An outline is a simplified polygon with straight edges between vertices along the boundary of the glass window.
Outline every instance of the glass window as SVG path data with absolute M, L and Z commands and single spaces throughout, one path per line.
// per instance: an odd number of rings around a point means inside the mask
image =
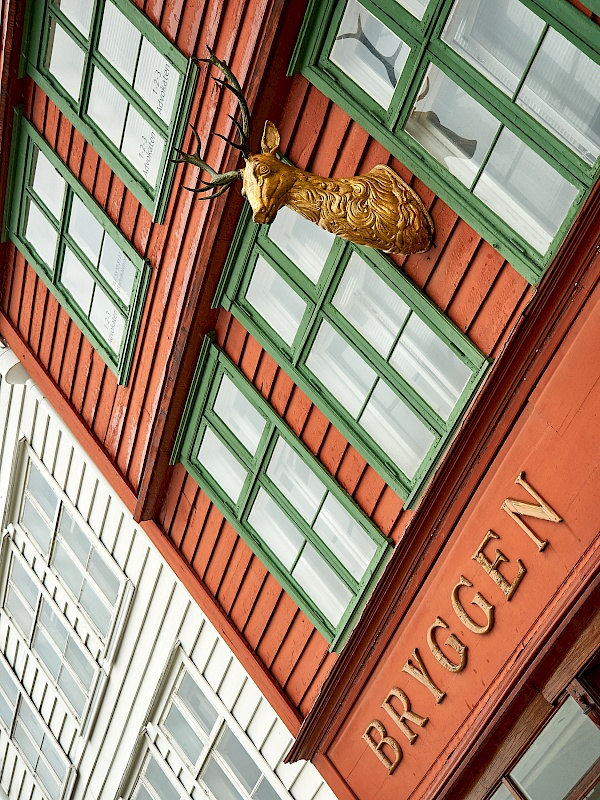
M 21 686 L 2 656 L 0 656 L 0 721 L 41 788 L 50 800 L 59 800 L 63 793 L 72 767 L 63 751 L 39 714 L 30 704 Z
M 277 221 L 256 233 L 253 239 L 245 237 L 247 251 L 237 253 L 224 284 L 225 304 L 285 369 L 323 412 L 404 499 L 415 495 L 448 437 L 485 369 L 485 360 L 472 344 L 402 276 L 381 252 L 359 248 L 334 237 L 323 240 L 321 231 L 316 225 L 302 228 L 302 244 L 291 248 L 284 232 L 296 216 L 290 210 L 283 223 Z M 268 270 L 289 296 L 275 314 L 267 292 L 254 289 Z M 283 333 L 282 317 L 295 307 L 299 309 L 287 334 Z M 308 499 L 287 487 L 300 513 Z M 260 495 L 253 516 L 267 513 L 267 500 Z M 533 213 L 539 216 L 544 202 L 550 205 L 547 193 Z M 288 547 L 292 539 L 288 535 L 280 539 L 279 548 Z M 308 271 L 306 253 L 311 253 Z M 276 528 L 281 536 L 282 523 Z
M 372 0 L 367 8 L 355 0 L 330 0 L 314 12 L 330 22 L 318 25 L 316 17 L 305 25 L 306 37 L 298 51 L 302 72 L 374 134 L 512 262 L 530 282 L 536 283 L 558 247 L 584 195 L 595 182 L 600 151 L 600 57 L 596 25 L 566 5 L 552 18 L 530 0 L 404 0 Z
M 197 70 L 135 6 L 122 0 L 69 0 L 65 2 L 37 0 L 34 27 L 30 41 L 35 44 L 27 54 L 30 74 L 70 118 L 76 114 L 76 125 L 144 205 L 158 217 L 163 213 L 168 185 L 174 167 L 168 163 L 169 148 L 179 143 L 191 94 L 190 85 Z
M 192 431 L 183 446 L 181 461 L 325 635 L 334 640 L 344 632 L 387 548 L 387 541 L 350 502 L 332 479 L 297 440 L 281 420 L 216 347 L 206 349 L 198 368 L 203 377 L 196 397 L 190 397 L 181 432 Z M 185 720 L 174 711 L 166 726 L 185 728 Z M 183 746 L 197 751 L 193 737 L 189 736 Z
M 107 642 L 122 593 L 124 579 L 101 544 L 78 519 L 75 514 L 67 505 L 50 477 L 40 465 L 30 459 L 28 464 L 21 497 L 18 521 L 40 550 L 61 582 L 102 639 Z M 18 594 L 22 609 L 29 608 L 28 615 L 33 616 L 36 607 L 33 592 L 25 591 L 28 584 L 25 577 L 15 582 L 19 589 Z M 34 595 L 37 602 L 37 587 Z M 26 630 L 22 627 L 22 632 L 27 635 Z
M 234 725 L 202 679 L 194 674 L 186 667 L 182 665 L 158 724 L 172 747 L 186 763 L 190 776 L 199 786 L 203 793 L 214 800 L 278 800 L 279 794 L 271 783 L 278 779 L 268 777 L 252 754 L 256 750 L 241 731 L 234 731 Z M 167 775 L 170 771 L 167 763 L 158 764 L 158 752 L 148 756 L 132 798 L 156 797 L 165 800 L 180 798 L 174 793 Z M 140 785 L 145 787 L 146 795 L 140 791 Z
M 56 157 L 37 133 L 24 122 L 16 181 L 18 189 L 11 220 L 11 237 L 69 314 L 88 337 L 122 382 L 126 383 L 148 274 L 148 266 Z

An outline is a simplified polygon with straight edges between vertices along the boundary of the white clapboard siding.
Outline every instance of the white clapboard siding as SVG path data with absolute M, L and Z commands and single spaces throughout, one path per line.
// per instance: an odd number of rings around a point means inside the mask
M 174 659 L 185 658 L 205 680 L 223 705 L 221 710 L 257 750 L 256 759 L 267 776 L 277 785 L 283 798 L 287 789 L 295 800 L 332 800 L 333 795 L 311 763 L 282 764 L 292 739 L 282 722 L 155 548 L 37 388 L 30 380 L 24 386 L 7 384 L 1 377 L 3 365 L 0 357 L 0 437 L 3 443 L 0 461 L 0 485 L 6 487 L 15 470 L 19 453 L 27 454 L 24 439 L 120 568 L 130 589 L 123 602 L 127 605 L 123 628 L 105 653 L 93 652 L 106 675 L 100 701 L 82 735 L 63 719 L 63 740 L 67 754 L 72 754 L 78 776 L 64 800 L 116 800 L 128 797 L 145 749 L 151 747 L 169 764 L 173 774 L 190 797 L 206 800 L 164 737 L 155 727 L 155 719 L 164 707 L 172 688 Z M 0 729 L 0 800 L 4 791 L 10 800 L 45 800 L 4 732 Z M 29 683 L 40 708 L 55 728 L 65 704 L 56 701 L 56 691 L 45 694 L 55 699 L 52 711 L 35 687 L 35 658 L 31 656 L 21 677 Z M 5 527 L 15 515 L 9 490 L 1 490 L 0 507 Z M 36 564 L 36 570 L 60 602 L 62 588 Z M 0 640 L 15 660 L 17 643 L 2 633 L 6 627 L 0 621 Z

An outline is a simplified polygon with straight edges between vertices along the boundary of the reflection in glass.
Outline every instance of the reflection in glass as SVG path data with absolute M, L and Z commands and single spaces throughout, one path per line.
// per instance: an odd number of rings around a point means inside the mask
M 285 206 L 279 210 L 275 219 L 269 228 L 268 236 L 313 284 L 317 283 L 334 240 L 334 234 L 324 230 Z
M 86 257 L 89 259 L 93 266 L 97 266 L 104 233 L 104 229 L 78 196 L 74 195 L 73 197 L 68 229 L 69 234 Z
M 127 101 L 99 70 L 94 68 L 91 87 L 87 110 L 89 117 L 95 122 L 102 133 L 119 149 L 121 143 L 127 110 Z
M 462 0 L 455 4 L 441 38 L 479 71 L 507 94 L 512 96 L 527 67 L 545 27 L 544 21 L 517 0 Z
M 195 732 L 192 726 L 178 707 L 174 704 L 172 704 L 164 721 L 164 726 L 171 735 L 189 761 L 193 764 L 197 762 L 203 747 L 202 742 Z
M 429 0 L 395 0 L 398 4 L 407 10 L 417 18 L 417 19 L 422 20 L 424 13 L 427 8 Z
M 75 102 L 79 100 L 80 91 L 85 60 L 85 53 L 79 46 L 54 19 L 51 18 L 45 60 L 45 66 Z
M 315 473 L 308 465 L 283 439 L 279 438 L 269 463 L 267 474 L 277 487 L 300 515 L 311 525 L 313 519 L 326 492 L 325 486 Z
M 376 378 L 376 373 L 363 358 L 328 322 L 324 321 L 321 326 L 312 346 L 306 364 L 313 374 L 329 391 L 335 399 L 339 403 L 354 417 L 358 415 Z
M 130 105 L 122 147 L 122 152 L 134 167 L 151 186 L 155 187 L 157 179 L 165 144 L 164 138 Z
M 202 439 L 197 458 L 216 484 L 223 490 L 235 504 L 238 500 L 245 480 L 247 476 L 247 471 L 244 467 L 222 442 L 210 428 L 206 428 Z
M 445 343 L 413 313 L 390 359 L 390 363 L 397 371 L 415 390 L 444 420 L 448 419 L 471 375 L 471 371 Z
M 381 106 L 387 109 L 391 101 L 395 89 L 410 52 L 410 47 L 361 5 L 355 0 L 348 1 L 329 59 L 334 63 Z
M 58 235 L 56 230 L 47 218 L 32 200 L 28 200 L 26 208 L 25 235 L 28 241 L 34 248 L 37 254 L 49 269 L 53 269 L 56 247 L 58 239 Z
M 67 289 L 74 300 L 86 316 L 89 315 L 94 287 L 94 280 L 70 248 L 66 246 L 65 250 L 60 280 L 62 285 Z
M 117 7 L 110 0 L 105 5 L 98 47 L 99 50 L 130 86 L 133 81 L 140 44 L 142 36 L 137 29 Z
M 333 626 L 337 626 L 344 612 L 352 598 L 351 592 L 329 566 L 321 556 L 308 542 L 292 572 L 293 577 L 309 597 L 318 600 L 320 609 L 323 614 Z
M 249 754 L 231 731 L 227 727 L 219 740 L 216 750 L 221 757 L 248 793 L 251 793 L 262 774 Z
M 263 257 L 259 255 L 251 279 L 246 291 L 246 299 L 269 325 L 283 340 L 288 345 L 292 344 L 306 309 L 306 304 L 294 290 L 273 268 Z
M 179 73 L 174 69 L 169 61 L 144 37 L 142 44 L 133 88 L 163 121 L 168 124 L 170 123 L 178 86 Z
M 333 298 L 332 303 L 378 352 L 382 357 L 387 358 L 401 327 L 409 312 L 409 307 L 358 254 L 353 252 Z
M 135 281 L 135 267 L 120 248 L 107 233 L 104 239 L 99 267 L 99 271 L 117 295 L 125 304 L 129 304 Z
M 223 421 L 229 429 L 252 455 L 255 454 L 266 423 L 264 418 L 246 397 L 233 383 L 228 376 L 224 374 L 215 399 L 213 408 L 216 413 Z
M 598 759 L 600 752 L 600 730 L 583 713 L 575 701 L 570 696 L 552 718 L 511 772 L 510 776 L 528 800 L 546 800 L 546 798 L 564 798 Z
M 482 201 L 541 253 L 545 253 L 578 194 L 578 190 L 507 128 L 504 128 L 473 191 Z
M 35 192 L 57 221 L 61 218 L 65 187 L 65 182 L 41 150 L 34 146 L 32 157 L 32 185 Z
M 279 506 L 267 493 L 264 489 L 260 487 L 247 520 L 260 538 L 280 561 L 285 569 L 290 570 L 304 542 L 304 538 L 296 526 Z
M 207 765 L 202 776 L 202 780 L 215 800 L 247 800 L 238 790 L 222 768 L 212 756 L 208 761 Z
M 465 185 L 470 188 L 501 125 L 496 118 L 435 65 L 430 65 L 417 97 L 415 106 L 405 125 L 405 130 Z
M 73 24 L 86 38 L 88 37 L 90 26 L 94 5 L 94 0 L 54 0 L 54 4 Z
M 30 461 L 29 471 L 26 488 L 27 492 L 33 496 L 38 504 L 49 520 L 53 520 L 58 506 L 58 498 L 53 490 L 51 486 L 34 463 Z
M 209 735 L 217 721 L 218 717 L 218 713 L 210 702 L 200 688 L 186 671 L 177 693 L 206 735 Z
M 517 103 L 557 136 L 589 164 L 593 164 L 600 153 L 600 67 L 557 31 L 549 28 L 516 99 Z
M 364 528 L 355 521 L 350 514 L 334 496 L 329 493 L 326 498 L 316 520 L 313 527 L 319 538 L 340 561 L 357 581 L 361 580 L 377 548 L 376 542 L 368 536 Z
M 114 352 L 118 354 L 123 337 L 125 326 L 125 320 L 115 305 L 98 285 L 95 291 L 92 305 L 90 313 L 90 321 Z
M 397 465 L 408 478 L 412 479 L 435 439 L 434 435 L 408 406 L 383 381 L 379 380 L 359 421 L 364 429 L 390 458 L 394 460 Z

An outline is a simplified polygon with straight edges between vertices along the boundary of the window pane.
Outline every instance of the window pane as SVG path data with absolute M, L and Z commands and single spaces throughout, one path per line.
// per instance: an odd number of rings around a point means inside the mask
M 87 112 L 89 116 L 97 125 L 99 129 L 116 147 L 120 149 L 128 104 L 126 100 L 121 94 L 99 70 L 94 68 Z
M 355 0 L 348 1 L 329 59 L 335 64 L 380 105 L 387 110 L 400 76 L 410 52 L 409 46 L 405 43 Z
M 59 528 L 62 537 L 68 542 L 68 546 L 85 570 L 92 550 L 92 546 L 87 536 L 72 515 L 63 510 L 61 517 Z
M 135 267 L 110 236 L 106 234 L 102 248 L 99 271 L 117 295 L 125 304 L 129 304 L 136 276 Z
M 216 800 L 245 800 L 244 796 L 240 793 L 215 759 L 211 757 L 208 762 L 202 777 L 203 782 Z
M 436 66 L 430 65 L 418 95 L 417 103 L 405 125 L 405 130 L 466 186 L 470 188 L 484 160 L 501 125 L 496 118 Z
M 517 0 L 462 0 L 456 3 L 441 38 L 479 71 L 505 92 L 512 96 L 529 62 L 545 26 L 542 20 Z
M 417 19 L 421 20 L 428 5 L 428 0 L 395 0 L 399 5 L 407 10 L 414 15 Z
M 198 459 L 216 484 L 236 503 L 239 497 L 248 473 L 244 467 L 214 433 L 210 428 L 206 428 L 198 454 Z
M 175 98 L 177 93 L 179 74 L 170 63 L 145 37 L 142 42 L 140 57 L 133 87 L 140 96 L 165 123 L 169 124 L 171 120 Z
M 517 102 L 570 147 L 589 164 L 593 164 L 600 152 L 600 66 L 590 59 L 557 31 L 549 29 L 529 71 L 525 81 L 517 97 Z
M 55 7 L 60 8 L 61 12 L 69 19 L 86 38 L 88 37 L 94 4 L 93 0 L 54 0 Z
M 60 279 L 63 286 L 70 294 L 85 315 L 89 315 L 90 308 L 94 289 L 94 281 L 91 275 L 85 268 L 72 250 L 67 246 L 65 249 Z
M 362 427 L 397 465 L 408 478 L 412 479 L 421 463 L 435 439 L 434 435 L 413 412 L 381 379 L 377 385 L 360 419 Z
M 304 549 L 301 556 L 292 573 L 294 578 L 310 598 L 317 602 L 320 610 L 334 627 L 338 624 L 347 606 L 352 598 L 352 594 L 319 554 L 311 545 L 307 544 Z
M 503 129 L 487 164 L 475 187 L 475 194 L 541 253 L 545 253 L 576 197 L 578 190 L 508 129 Z
M 255 800 L 280 800 L 280 797 L 268 780 L 264 776 L 253 796 Z
M 600 756 L 600 730 L 582 712 L 578 705 L 572 698 L 568 698 L 517 764 L 510 774 L 526 797 L 530 800 L 547 800 L 547 798 L 564 798 Z
M 96 589 L 90 581 L 86 579 L 83 584 L 82 590 L 79 598 L 81 605 L 103 637 L 107 636 L 110 625 L 111 615 L 111 610 L 106 607 Z
M 246 294 L 246 299 L 286 344 L 292 345 L 294 339 L 306 309 L 306 304 L 294 290 L 270 265 L 263 257 L 259 255 Z
M 122 151 L 134 167 L 152 187 L 155 187 L 165 144 L 164 140 L 155 130 L 134 108 L 130 106 L 122 147 Z
M 45 66 L 74 101 L 79 101 L 85 58 L 85 53 L 79 46 L 54 19 L 51 18 L 46 55 Z
M 279 437 L 269 463 L 267 474 L 295 509 L 310 525 L 325 494 L 326 489 L 323 483 L 309 466 L 283 439 Z
M 26 489 L 35 499 L 37 503 L 50 521 L 54 520 L 59 500 L 50 484 L 33 462 L 30 462 Z
M 80 199 L 74 195 L 73 197 L 68 229 L 69 234 L 88 259 L 89 259 L 93 266 L 97 266 L 104 233 L 104 229 Z
M 361 257 L 354 253 L 351 257 L 333 298 L 333 304 L 345 317 L 383 357 L 387 358 L 401 327 L 409 312 L 408 306 L 375 272 Z
M 215 412 L 250 453 L 254 455 L 265 427 L 266 422 L 264 418 L 246 397 L 233 383 L 227 375 L 223 375 L 213 406 Z
M 260 487 L 247 520 L 260 538 L 279 560 L 285 569 L 290 570 L 304 541 L 301 533 L 273 499 L 267 493 L 264 489 Z
M 180 795 L 172 785 L 154 758 L 150 758 L 144 775 L 155 791 L 160 800 L 180 800 Z
M 226 728 L 218 743 L 216 749 L 227 765 L 249 794 L 251 793 L 262 774 L 261 771 L 242 745 L 230 730 Z
M 47 555 L 49 550 L 50 543 L 53 529 L 48 524 L 46 520 L 40 514 L 38 510 L 26 496 L 21 517 L 21 523 L 39 546 L 41 551 Z
M 51 676 L 56 680 L 60 673 L 62 661 L 61 660 L 61 655 L 56 649 L 56 645 L 52 643 L 51 639 L 41 627 L 37 629 L 34 639 L 34 650 L 47 669 Z
M 37 206 L 33 202 L 28 200 L 26 206 L 25 235 L 28 241 L 33 247 L 42 261 L 46 264 L 49 269 L 53 270 L 56 247 L 58 238 L 57 232 L 50 222 Z
M 62 214 L 62 210 L 65 188 L 65 182 L 44 154 L 36 147 L 34 147 L 32 157 L 32 168 L 31 179 L 33 188 L 35 192 L 52 214 L 56 220 L 60 220 Z
M 285 206 L 278 211 L 275 219 L 269 228 L 269 237 L 313 284 L 317 283 L 334 240 L 334 235 L 322 229 Z
M 142 37 L 136 27 L 128 19 L 111 1 L 106 3 L 103 16 L 98 49 L 107 59 L 113 68 L 117 70 L 127 83 L 132 84 L 134 75 L 136 62 Z
M 177 693 L 206 735 L 209 736 L 218 719 L 218 713 L 197 684 L 187 672 L 182 681 Z
M 184 754 L 192 764 L 196 763 L 202 751 L 203 743 L 194 731 L 190 724 L 175 704 L 172 704 L 164 721 L 164 725 Z
M 100 287 L 96 286 L 90 313 L 90 321 L 94 326 L 98 332 L 115 353 L 119 353 L 125 327 L 125 319 L 115 305 Z
M 327 322 L 323 322 L 311 348 L 306 364 L 311 371 L 330 392 L 337 401 L 354 417 L 358 415 L 376 378 L 376 373 L 341 335 Z
M 36 609 L 39 595 L 39 591 L 37 585 L 28 572 L 19 561 L 14 558 L 12 558 L 11 580 L 16 586 L 19 592 L 28 605 L 32 612 Z
M 91 688 L 94 676 L 94 669 L 80 645 L 76 641 L 70 634 L 68 640 L 65 650 L 65 658 L 73 673 L 88 693 Z
M 26 639 L 29 639 L 32 631 L 33 621 L 32 609 L 25 603 L 20 595 L 16 591 L 14 586 L 10 585 L 4 601 L 4 608 L 8 611 Z
M 82 582 L 82 577 L 81 568 L 76 563 L 65 547 L 62 541 L 58 539 L 53 556 L 52 563 L 56 571 L 60 576 L 71 591 L 75 598 L 78 598 L 81 590 Z
M 112 607 L 116 602 L 120 586 L 119 578 L 115 574 L 109 567 L 98 549 L 92 546 L 90 559 L 88 565 L 88 574 L 102 593 Z
M 361 580 L 377 548 L 376 542 L 370 538 L 362 526 L 353 519 L 350 514 L 332 494 L 328 494 L 315 522 L 314 529 L 321 539 L 357 581 Z
M 419 318 L 413 313 L 390 359 L 390 363 L 415 390 L 443 419 L 447 420 L 472 374 L 470 368 Z

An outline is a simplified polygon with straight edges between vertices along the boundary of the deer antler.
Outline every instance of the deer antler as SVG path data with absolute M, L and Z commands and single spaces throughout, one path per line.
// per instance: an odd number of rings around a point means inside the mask
M 229 89 L 237 99 L 240 107 L 241 122 L 229 115 L 241 139 L 241 145 L 218 133 L 216 135 L 237 150 L 246 158 L 250 155 L 248 142 L 249 138 L 249 110 L 240 85 L 237 79 L 225 62 L 218 59 L 211 49 L 207 47 L 209 54 L 209 58 L 198 60 L 216 67 L 222 72 L 226 80 L 211 76 L 215 82 Z M 198 188 L 183 187 L 195 193 L 207 192 L 216 187 L 220 187 L 217 191 L 200 199 L 213 199 L 223 194 L 233 181 L 242 178 L 243 170 L 239 169 L 220 174 L 198 155 L 203 147 L 198 133 L 190 123 L 195 140 L 195 148 L 193 153 L 187 154 L 177 148 L 178 157 L 174 159 L 175 163 L 189 163 L 200 168 L 211 176 L 211 180 L 207 181 L 200 177 L 199 181 L 204 185 Z

